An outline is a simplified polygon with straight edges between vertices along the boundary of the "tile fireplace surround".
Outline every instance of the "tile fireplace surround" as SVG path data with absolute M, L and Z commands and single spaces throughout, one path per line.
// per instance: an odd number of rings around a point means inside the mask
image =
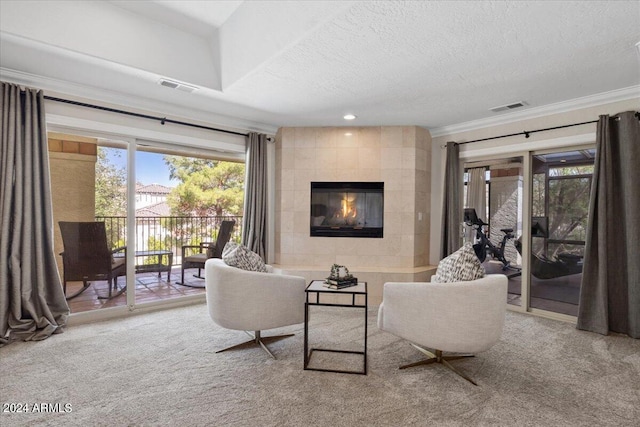
M 335 263 L 347 266 L 359 279 L 369 282 L 369 294 L 372 304 L 380 303 L 383 283 L 388 281 L 427 281 L 435 271 L 435 267 L 428 265 L 429 255 L 431 146 L 431 137 L 428 130 L 413 126 L 394 126 L 390 127 L 337 127 L 281 128 L 276 135 L 275 232 L 275 267 L 285 273 L 303 276 L 308 280 L 323 278 L 328 275 L 331 265 Z M 310 187 L 312 181 L 347 181 L 384 182 L 384 238 L 310 237 Z

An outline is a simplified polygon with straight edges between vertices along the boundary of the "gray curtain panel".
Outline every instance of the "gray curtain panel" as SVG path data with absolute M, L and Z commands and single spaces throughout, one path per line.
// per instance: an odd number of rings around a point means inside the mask
M 640 122 L 633 112 L 624 112 L 615 117 L 600 116 L 597 128 L 597 153 L 591 191 L 588 223 L 577 327 L 584 330 L 605 334 L 615 332 L 626 334 L 634 338 L 640 338 L 640 265 L 638 251 L 640 239 Z
M 49 166 L 43 92 L 30 89 L 22 91 L 19 86 L 1 82 L 0 183 L 0 347 L 14 340 L 42 340 L 55 333 L 59 333 L 66 324 L 69 308 L 64 295 L 53 251 L 53 222 L 50 186 Z
M 441 258 L 443 258 L 458 250 L 462 245 L 460 232 L 463 219 L 461 205 L 461 171 L 459 165 L 459 145 L 454 142 L 448 142 L 446 149 L 446 162 L 444 182 L 444 193 L 442 223 Z
M 252 132 L 247 135 L 246 146 L 246 164 L 245 193 L 242 236 L 243 244 L 266 260 L 266 232 L 267 210 L 267 135 Z

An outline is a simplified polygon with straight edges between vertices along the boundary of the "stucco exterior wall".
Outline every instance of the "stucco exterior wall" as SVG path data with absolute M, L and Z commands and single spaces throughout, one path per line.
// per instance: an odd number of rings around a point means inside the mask
M 97 143 L 96 139 L 55 134 L 50 134 L 48 140 L 54 227 L 54 250 L 59 270 L 62 276 L 62 258 L 58 255 L 64 250 L 58 222 L 61 221 L 94 221 L 95 207 L 95 166 L 97 159 Z

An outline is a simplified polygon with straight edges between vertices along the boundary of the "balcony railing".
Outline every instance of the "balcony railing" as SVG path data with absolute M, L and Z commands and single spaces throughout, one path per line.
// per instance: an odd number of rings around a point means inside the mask
M 203 217 L 168 216 L 164 217 L 136 217 L 136 240 L 135 251 L 162 250 L 170 250 L 174 253 L 173 261 L 174 265 L 180 265 L 181 250 L 183 245 L 197 245 L 201 242 L 215 242 L 222 220 L 234 220 L 236 223 L 230 240 L 240 242 L 242 234 L 242 216 L 215 216 Z M 107 238 L 111 247 L 126 246 L 131 247 L 126 241 L 127 218 L 123 216 L 98 216 L 95 221 L 104 221 L 107 232 Z

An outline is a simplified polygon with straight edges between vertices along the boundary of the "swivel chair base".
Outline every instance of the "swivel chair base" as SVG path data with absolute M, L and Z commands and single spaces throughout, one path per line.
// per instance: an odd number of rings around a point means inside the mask
M 421 347 L 411 343 L 412 346 L 429 357 L 430 358 L 416 362 L 406 365 L 400 366 L 399 369 L 404 369 L 417 366 L 438 363 L 442 364 L 460 376 L 473 384 L 477 386 L 476 382 L 455 368 L 447 361 L 449 361 L 471 357 L 474 357 L 474 355 L 465 355 L 447 356 L 443 356 L 441 350 L 435 350 L 435 354 Z
M 261 337 L 261 331 L 255 331 L 253 335 L 247 331 L 245 331 L 252 339 L 248 341 L 238 344 L 232 346 L 221 350 L 216 351 L 216 353 L 242 348 L 259 345 L 262 349 L 274 359 L 276 358 L 267 347 L 266 344 L 278 341 L 285 338 L 293 336 L 295 334 L 276 335 L 278 336 Z

